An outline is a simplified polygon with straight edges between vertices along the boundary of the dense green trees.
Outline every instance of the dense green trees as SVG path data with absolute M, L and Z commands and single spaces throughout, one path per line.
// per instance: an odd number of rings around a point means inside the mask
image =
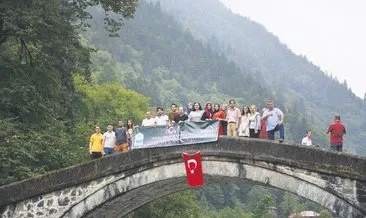
M 180 217 L 209 218 L 224 218 L 228 217 L 247 218 L 266 218 L 277 217 L 287 217 L 291 214 L 307 210 L 318 211 L 322 217 L 332 217 L 330 212 L 313 203 L 300 198 L 293 194 L 266 187 L 242 183 L 241 185 L 233 184 L 210 184 L 198 189 L 192 189 L 166 196 L 141 207 L 127 217 L 129 218 L 148 217 L 157 217 L 161 218 Z M 224 197 L 225 190 L 234 190 L 232 195 Z M 225 203 L 225 202 L 234 202 L 231 204 Z
M 99 97 L 98 93 L 89 94 L 88 90 L 79 90 L 75 93 L 73 77 L 76 72 L 86 78 L 86 81 L 91 81 L 90 65 L 90 49 L 82 45 L 80 41 L 79 32 L 88 26 L 87 20 L 91 16 L 86 10 L 88 6 L 99 5 L 108 11 L 112 11 L 121 15 L 112 17 L 107 14 L 104 18 L 105 26 L 113 35 L 119 28 L 123 18 L 131 18 L 137 4 L 136 0 L 111 1 L 107 0 L 79 1 L 50 0 L 28 1 L 24 0 L 16 1 L 6 0 L 0 2 L 0 133 L 0 185 L 32 176 L 41 173 L 80 162 L 84 159 L 87 153 L 85 148 L 79 148 L 86 144 L 85 135 L 83 141 L 76 142 L 74 129 L 80 128 L 82 118 L 80 108 L 86 108 L 81 103 L 90 104 L 87 99 Z M 120 90 L 115 86 L 97 87 L 111 91 L 110 96 L 126 95 L 125 99 L 132 99 L 141 103 L 133 117 L 141 117 L 141 107 L 147 106 L 146 99 L 130 91 Z M 105 111 L 105 116 L 126 115 L 131 109 L 121 106 L 118 112 Z M 89 104 L 87 110 L 90 120 L 104 119 L 91 110 L 106 108 L 95 108 Z M 83 134 L 89 134 L 89 132 L 84 131 Z M 109 95 L 101 93 L 105 97 Z

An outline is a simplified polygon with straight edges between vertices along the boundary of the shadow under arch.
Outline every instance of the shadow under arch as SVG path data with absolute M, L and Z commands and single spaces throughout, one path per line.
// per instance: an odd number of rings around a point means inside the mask
M 108 184 L 100 189 L 69 209 L 64 215 L 64 217 L 122 217 L 130 213 L 140 207 L 152 201 L 162 197 L 188 188 L 185 181 L 184 168 L 184 164 L 173 160 L 170 164 L 166 164 L 139 172 L 125 177 Z M 301 178 L 271 169 L 227 159 L 228 158 L 212 158 L 203 161 L 203 167 L 205 174 L 205 179 L 207 183 L 247 182 L 268 186 L 284 190 L 293 193 L 316 203 L 343 217 L 364 217 L 362 213 L 345 200 L 326 190 L 312 183 Z M 88 208 L 83 212 L 80 208 Z M 102 198 L 99 196 L 108 196 L 108 198 Z M 161 175 L 155 177 L 151 178 L 152 175 Z M 89 208 L 84 206 L 89 204 Z M 120 188 L 120 192 L 116 191 Z M 276 166 L 277 169 L 281 166 Z

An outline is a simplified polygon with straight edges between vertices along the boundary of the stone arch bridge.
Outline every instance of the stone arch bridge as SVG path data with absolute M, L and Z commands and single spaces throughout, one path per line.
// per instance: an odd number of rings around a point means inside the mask
M 192 152 L 200 150 L 202 155 L 205 178 L 206 183 L 215 182 L 253 182 L 289 191 L 317 203 L 343 217 L 366 217 L 366 159 L 359 157 L 311 148 L 263 140 L 221 137 L 217 142 L 184 146 L 142 149 L 103 158 L 49 173 L 41 176 L 0 187 L 0 216 L 4 218 L 13 217 L 121 217 L 126 215 L 142 205 L 166 195 L 186 189 L 184 162 L 181 156 L 181 152 Z

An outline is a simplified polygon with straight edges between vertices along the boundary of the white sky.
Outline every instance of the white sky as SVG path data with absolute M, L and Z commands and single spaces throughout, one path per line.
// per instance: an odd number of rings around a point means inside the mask
M 308 59 L 325 71 L 334 75 L 341 81 L 346 80 L 348 85 L 355 94 L 363 98 L 366 88 L 366 0 L 220 0 L 225 4 L 235 13 L 245 16 L 265 26 L 267 30 L 280 38 L 281 42 L 287 44 L 290 49 L 296 53 L 306 55 Z

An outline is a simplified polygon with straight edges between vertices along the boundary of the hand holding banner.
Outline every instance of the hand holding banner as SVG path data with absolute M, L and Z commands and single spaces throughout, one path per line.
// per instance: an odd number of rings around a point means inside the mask
M 187 181 L 188 185 L 193 186 L 201 186 L 204 184 L 203 175 L 203 171 L 202 167 L 200 151 L 197 152 L 193 154 L 182 153 L 184 154 L 182 154 L 185 164 L 186 173 L 187 177 Z

